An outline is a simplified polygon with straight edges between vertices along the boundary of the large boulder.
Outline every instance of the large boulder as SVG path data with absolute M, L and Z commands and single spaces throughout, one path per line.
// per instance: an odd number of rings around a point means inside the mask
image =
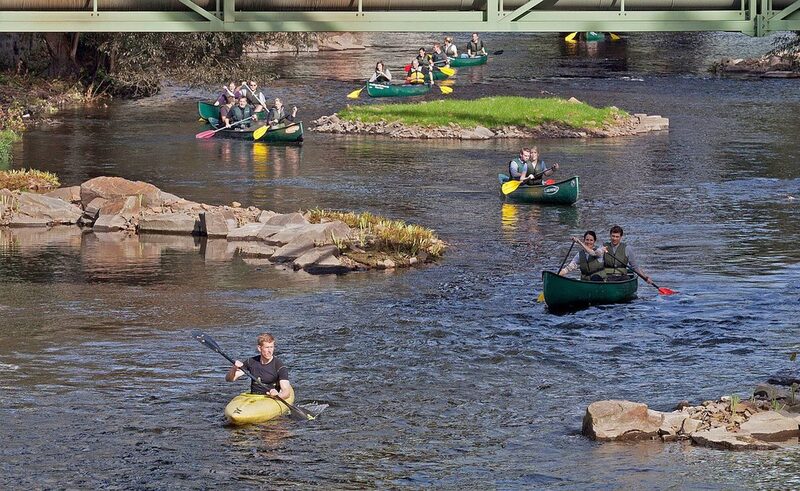
M 657 436 L 664 417 L 661 413 L 649 410 L 646 404 L 622 400 L 606 400 L 592 403 L 587 409 L 583 422 L 583 434 L 593 439 L 602 441 L 623 440 L 634 440 L 649 439 Z
M 1 194 L 5 203 L 10 204 L 7 208 L 6 213 L 11 210 L 12 215 L 9 221 L 9 226 L 49 226 L 61 224 L 76 224 L 83 212 L 80 208 L 70 203 L 58 198 L 46 196 L 34 193 L 22 192 L 16 195 L 7 190 L 2 190 Z
M 160 190 L 155 185 L 140 181 L 131 181 L 123 178 L 102 176 L 91 179 L 81 184 L 80 189 L 81 202 L 85 208 L 92 200 L 98 197 L 108 199 L 123 197 L 133 196 L 140 200 L 140 205 L 145 206 L 160 206 L 163 202 L 163 198 Z
M 144 216 L 139 220 L 138 231 L 144 233 L 175 234 L 200 234 L 200 223 L 199 218 L 195 215 L 190 215 L 182 213 L 163 213 L 165 214 L 150 215 Z
M 293 261 L 293 269 L 297 270 L 304 269 L 329 257 L 339 255 L 339 249 L 334 245 L 328 245 L 320 247 L 315 247 Z
M 698 445 L 713 448 L 727 450 L 768 450 L 780 448 L 777 444 L 766 442 L 755 438 L 751 435 L 746 433 L 731 433 L 723 427 L 719 427 L 696 432 L 691 435 L 692 442 Z
M 741 424 L 741 431 L 749 433 L 755 438 L 767 441 L 782 441 L 800 436 L 800 428 L 797 421 L 793 418 L 785 416 L 775 411 L 767 411 L 754 414 L 745 422 Z
M 43 195 L 64 200 L 73 204 L 81 204 L 80 191 L 80 186 L 73 186 L 67 187 L 58 188 Z
M 212 211 L 208 211 L 199 214 L 202 233 L 212 238 L 219 237 L 227 237 L 229 232 L 227 220 L 223 213 Z

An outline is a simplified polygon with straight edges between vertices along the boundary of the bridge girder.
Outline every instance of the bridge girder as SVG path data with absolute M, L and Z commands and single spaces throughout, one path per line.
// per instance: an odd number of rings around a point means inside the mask
M 235 0 L 218 0 L 216 11 L 205 10 L 189 0 L 178 0 L 187 7 L 185 11 L 106 11 L 98 9 L 97 0 L 92 0 L 92 9 L 77 11 L 0 11 L 0 32 L 326 32 L 348 31 L 357 32 L 559 32 L 588 31 L 617 32 L 660 32 L 729 31 L 761 36 L 778 31 L 800 31 L 800 0 L 796 0 L 783 9 L 773 9 L 772 0 L 743 0 L 739 10 L 668 10 L 634 11 L 625 9 L 625 1 L 621 0 L 619 10 L 587 11 L 536 10 L 543 0 L 531 0 L 512 11 L 505 11 L 502 0 L 488 0 L 486 10 L 464 11 L 365 11 L 360 0 L 353 11 L 296 11 L 244 12 L 235 10 Z

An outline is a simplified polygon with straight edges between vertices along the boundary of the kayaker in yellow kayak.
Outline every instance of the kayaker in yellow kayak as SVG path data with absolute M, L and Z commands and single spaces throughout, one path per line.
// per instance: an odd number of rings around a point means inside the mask
M 245 374 L 241 367 L 245 368 L 265 385 L 270 388 L 268 392 L 265 388 L 251 380 L 251 393 L 258 394 L 267 394 L 285 399 L 289 398 L 292 393 L 292 388 L 288 378 L 288 369 L 274 356 L 275 340 L 274 336 L 268 333 L 263 333 L 257 337 L 257 349 L 259 354 L 244 361 L 236 360 L 226 375 L 226 381 L 231 382 L 236 380 Z

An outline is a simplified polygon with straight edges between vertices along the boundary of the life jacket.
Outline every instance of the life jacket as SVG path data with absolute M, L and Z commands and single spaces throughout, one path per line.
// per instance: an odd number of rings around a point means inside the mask
M 579 253 L 579 263 L 581 275 L 581 279 L 586 281 L 590 280 L 592 275 L 597 274 L 603 276 L 601 272 L 604 271 L 604 265 L 600 258 L 596 256 L 591 256 L 582 249 Z
M 479 54 L 482 49 L 484 49 L 484 45 L 483 41 L 479 39 L 478 43 L 472 42 L 474 41 L 469 41 L 467 48 L 468 52 L 471 52 L 474 56 Z
M 444 47 L 444 52 L 447 56 L 452 57 L 456 57 L 458 56 L 457 51 L 457 49 L 455 45 L 451 43 L 452 44 L 446 44 Z
M 408 73 L 407 80 L 409 84 L 423 84 L 427 81 L 425 75 L 421 69 L 416 69 L 412 68 Z
M 237 105 L 229 109 L 228 116 L 231 121 L 232 125 L 237 122 L 241 121 L 250 117 L 253 115 L 253 108 L 249 105 L 244 108 L 242 108 Z M 240 126 L 249 125 L 249 119 L 247 122 L 237 125 Z
M 434 66 L 439 67 L 446 65 L 448 61 L 448 59 L 444 52 L 438 53 L 434 52 L 430 57 L 434 64 Z
M 627 275 L 628 266 L 628 260 L 626 252 L 626 243 L 620 243 L 613 254 L 617 259 L 612 258 L 610 254 L 607 253 L 603 255 L 604 271 L 605 276 L 622 276 Z M 609 242 L 604 244 L 606 248 L 610 251 L 612 250 L 612 244 Z
M 511 180 L 518 180 L 520 176 L 527 174 L 527 162 L 522 161 L 518 156 L 509 162 L 509 175 Z M 511 165 L 516 164 L 516 171 L 515 173 Z

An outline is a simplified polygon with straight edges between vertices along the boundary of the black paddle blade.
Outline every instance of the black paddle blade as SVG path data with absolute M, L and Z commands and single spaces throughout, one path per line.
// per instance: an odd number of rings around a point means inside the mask
M 200 342 L 216 352 L 220 352 L 220 348 L 221 349 L 214 339 L 204 333 L 198 331 L 192 332 L 192 336 Z
M 504 50 L 500 50 L 493 52 L 493 55 L 502 55 L 504 52 Z

